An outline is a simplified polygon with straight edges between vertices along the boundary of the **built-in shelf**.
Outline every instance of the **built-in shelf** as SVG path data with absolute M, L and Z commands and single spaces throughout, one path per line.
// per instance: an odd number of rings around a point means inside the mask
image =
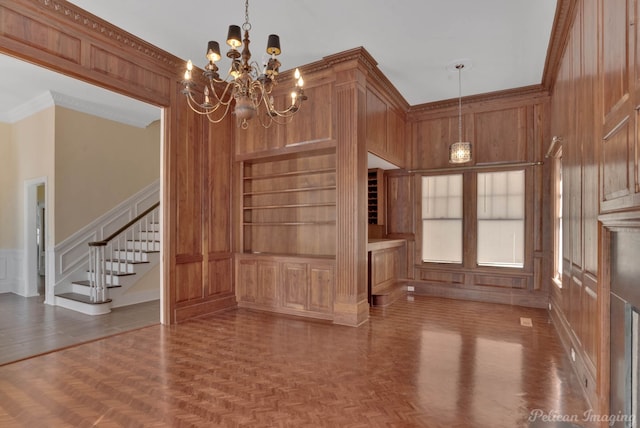
M 308 192 L 314 192 L 320 190 L 335 190 L 337 186 L 333 185 L 334 186 L 324 186 L 308 187 L 300 188 L 278 189 L 261 191 L 247 192 L 243 193 L 243 196 L 266 195 L 271 194 L 285 193 Z
M 242 253 L 247 254 L 296 254 L 330 256 L 335 255 L 336 211 L 336 160 L 334 152 L 310 153 L 304 156 L 263 159 L 250 162 L 245 160 L 242 171 Z

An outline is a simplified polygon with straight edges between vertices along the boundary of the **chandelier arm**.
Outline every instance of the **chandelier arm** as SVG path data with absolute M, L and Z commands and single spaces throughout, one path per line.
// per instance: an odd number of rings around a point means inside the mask
M 218 110 L 221 106 L 225 106 L 227 111 L 231 102 L 224 103 L 220 102 L 215 104 L 214 106 L 208 107 L 204 104 L 198 103 L 198 101 L 194 99 L 192 93 L 189 93 L 187 98 L 190 106 L 193 110 L 202 115 L 210 114 Z M 201 110 L 195 109 L 194 105 L 198 107 Z
M 226 85 L 224 90 L 221 96 L 218 96 L 217 92 L 215 91 L 215 87 L 211 84 L 209 84 L 210 92 L 213 92 L 214 96 L 217 101 L 215 110 L 217 110 L 218 106 L 221 105 L 225 105 L 231 104 L 232 100 L 232 97 L 228 97 L 228 101 L 223 101 L 227 96 L 227 91 L 234 86 L 234 82 L 226 82 Z
M 195 113 L 204 116 L 206 116 L 209 121 L 213 123 L 220 123 L 224 119 L 228 112 L 230 104 L 225 105 L 224 113 L 217 119 L 212 119 L 212 113 L 216 112 L 221 105 L 222 104 L 218 104 L 215 109 L 211 110 L 207 110 L 203 111 L 198 109 L 193 106 L 194 102 L 198 107 L 202 108 L 200 104 L 198 104 L 191 96 L 187 96 L 187 103 L 191 110 Z

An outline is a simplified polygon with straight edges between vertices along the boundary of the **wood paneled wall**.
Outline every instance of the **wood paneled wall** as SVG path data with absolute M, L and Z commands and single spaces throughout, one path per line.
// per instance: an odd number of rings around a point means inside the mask
M 1 0 L 0 5 L 0 52 L 137 99 L 164 108 L 163 202 L 163 256 L 164 290 L 163 323 L 171 323 L 226 307 L 235 306 L 232 269 L 230 184 L 232 128 L 226 123 L 212 130 L 206 121 L 190 113 L 180 92 L 180 82 L 185 62 L 63 0 Z
M 458 118 L 457 99 L 413 107 L 409 109 L 407 131 L 410 143 L 409 171 L 387 172 L 387 198 L 390 202 L 387 211 L 389 237 L 407 239 L 410 258 L 409 277 L 417 292 L 443 296 L 539 307 L 547 307 L 548 287 L 543 278 L 548 275 L 550 243 L 544 233 L 549 220 L 547 211 L 549 168 L 539 163 L 544 159 L 544 143 L 549 134 L 549 94 L 539 86 L 463 98 L 463 139 L 473 143 L 473 161 L 461 166 L 451 166 L 448 161 L 448 148 L 451 143 L 458 140 Z M 525 260 L 523 269 L 480 267 L 476 264 L 476 225 L 474 216 L 476 196 L 476 175 L 478 171 L 492 171 L 507 168 L 520 168 L 525 170 Z M 422 262 L 421 179 L 421 175 L 444 174 L 462 173 L 464 177 L 465 199 L 464 219 L 465 241 L 463 263 L 459 265 Z
M 640 215 L 640 181 L 638 175 L 638 108 L 640 104 L 638 62 L 638 5 L 636 0 L 583 0 L 576 2 L 564 52 L 559 63 L 557 79 L 552 92 L 552 134 L 562 138 L 563 197 L 564 232 L 563 237 L 563 271 L 562 288 L 551 286 L 552 314 L 566 347 L 576 352 L 576 368 L 586 393 L 592 404 L 604 414 L 608 414 L 610 333 L 609 328 L 609 266 L 614 263 L 606 237 L 610 227 L 618 226 Z

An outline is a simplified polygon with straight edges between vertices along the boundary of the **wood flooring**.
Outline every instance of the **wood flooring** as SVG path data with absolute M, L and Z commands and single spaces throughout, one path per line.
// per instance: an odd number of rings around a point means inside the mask
M 416 296 L 409 296 L 385 308 L 372 308 L 370 322 L 355 328 L 243 309 L 231 310 L 169 327 L 156 325 L 0 367 L 0 427 L 439 427 L 494 428 L 575 426 L 533 423 L 529 421 L 530 411 L 538 409 L 546 414 L 581 415 L 587 408 L 570 365 L 545 310 Z M 521 325 L 520 318 L 530 318 L 532 326 Z
M 160 301 L 153 301 L 112 309 L 112 313 L 96 316 L 91 316 L 64 308 L 43 304 L 43 296 L 25 298 L 11 293 L 2 293 L 0 297 L 0 365 L 100 338 L 159 323 L 160 319 Z

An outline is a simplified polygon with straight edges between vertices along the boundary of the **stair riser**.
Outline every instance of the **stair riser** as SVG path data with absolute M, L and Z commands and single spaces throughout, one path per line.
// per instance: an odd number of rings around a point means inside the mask
M 156 223 L 152 224 L 150 223 L 146 225 L 146 231 L 148 231 L 159 232 L 161 228 L 159 223 Z
M 149 231 L 151 232 L 138 232 L 137 237 L 138 240 L 145 241 L 159 241 L 160 239 L 160 232 L 153 232 Z
M 129 250 L 155 251 L 160 251 L 160 242 L 154 241 L 145 242 L 137 241 L 127 241 L 126 248 Z
M 124 260 L 136 262 L 148 262 L 149 260 L 148 254 L 143 252 L 116 250 L 114 253 L 114 258 L 121 259 L 119 260 Z
M 105 265 L 106 270 L 113 272 L 126 273 L 135 273 L 135 270 L 134 265 L 129 263 L 123 262 L 117 263 L 119 262 L 113 262 L 107 261 L 106 260 Z
M 105 278 L 105 283 L 108 285 L 119 286 L 123 285 L 123 283 L 122 278 L 116 275 L 106 275 Z M 87 280 L 91 281 L 94 277 L 94 273 L 88 272 L 87 275 Z
M 111 304 L 109 303 L 98 305 L 92 305 L 80 302 L 78 302 L 58 296 L 55 296 L 55 305 L 93 316 L 98 315 L 105 314 L 111 312 Z

